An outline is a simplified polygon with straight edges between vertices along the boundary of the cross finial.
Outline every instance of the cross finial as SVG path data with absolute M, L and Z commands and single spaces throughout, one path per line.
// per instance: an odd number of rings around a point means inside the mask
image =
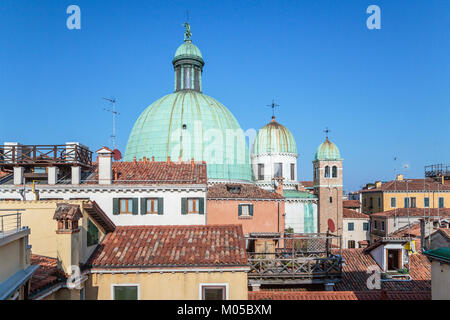
M 190 29 L 190 24 L 187 22 L 184 23 L 185 31 L 185 35 L 184 40 L 186 41 L 190 40 L 190 39 L 192 35 Z
M 274 99 L 273 99 L 271 104 L 270 105 L 266 105 L 272 108 L 272 110 L 273 114 L 272 119 L 275 119 L 275 107 L 276 107 L 280 106 L 274 102 Z
M 328 139 L 328 134 L 330 131 L 327 126 L 326 129 L 324 131 L 326 134 L 326 139 Z

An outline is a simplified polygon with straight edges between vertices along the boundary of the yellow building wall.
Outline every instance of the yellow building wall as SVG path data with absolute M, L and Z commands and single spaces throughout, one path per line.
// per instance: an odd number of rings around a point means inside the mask
M 86 299 L 91 300 L 112 300 L 112 284 L 139 284 L 140 288 L 140 300 L 199 300 L 199 285 L 202 283 L 219 283 L 228 284 L 228 298 L 231 300 L 248 300 L 247 273 L 241 271 L 239 272 L 210 272 L 198 272 L 200 273 L 190 272 L 185 273 L 181 272 L 172 273 L 170 272 L 161 273 L 117 274 L 90 274 L 89 279 L 86 284 Z
M 5 281 L 19 271 L 24 269 L 28 266 L 25 265 L 25 238 L 21 238 L 0 246 L 0 283 Z
M 408 197 L 416 197 L 416 208 L 424 208 L 424 200 L 427 196 L 429 199 L 429 208 L 438 208 L 439 204 L 439 198 L 442 197 L 444 198 L 444 208 L 450 208 L 450 192 L 403 192 L 368 192 L 366 193 L 362 193 L 362 209 L 364 213 L 373 213 L 387 211 L 395 209 L 394 207 L 391 207 L 391 198 L 396 198 L 396 208 L 404 208 L 404 199 Z M 373 203 L 372 210 L 370 210 L 370 198 L 373 198 Z M 380 207 L 378 204 L 378 199 L 381 199 Z

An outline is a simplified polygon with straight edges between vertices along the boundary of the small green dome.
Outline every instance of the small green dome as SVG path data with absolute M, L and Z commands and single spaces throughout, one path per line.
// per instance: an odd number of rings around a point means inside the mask
M 275 121 L 275 118 L 273 117 L 271 122 L 266 125 L 258 131 L 257 135 L 253 144 L 252 154 L 281 153 L 290 153 L 297 154 L 297 149 L 295 140 L 291 132 L 287 128 Z
M 193 44 L 191 40 L 187 40 L 181 45 L 180 45 L 176 51 L 175 55 L 174 60 L 179 59 L 184 57 L 197 58 L 203 60 L 203 58 L 200 50 L 197 46 Z
M 315 154 L 315 160 L 340 160 L 340 153 L 338 148 L 335 144 L 331 142 L 330 142 L 327 137 L 326 139 L 318 148 Z

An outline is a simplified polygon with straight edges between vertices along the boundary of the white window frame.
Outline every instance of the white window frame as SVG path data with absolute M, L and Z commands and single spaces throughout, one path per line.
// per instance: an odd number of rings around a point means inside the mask
M 114 283 L 112 284 L 111 285 L 111 293 L 110 300 L 115 300 L 114 297 L 114 287 L 127 286 L 136 286 L 137 288 L 137 300 L 141 300 L 140 293 L 140 284 L 138 283 Z
M 238 206 L 240 205 L 243 209 L 243 206 L 247 206 L 248 208 L 248 213 L 246 216 L 243 212 L 242 210 L 241 212 L 241 218 L 242 216 L 247 217 L 251 217 L 250 212 L 250 206 L 254 205 L 251 203 L 239 203 Z
M 199 293 L 198 300 L 203 300 L 202 297 L 202 288 L 205 286 L 224 286 L 226 291 L 225 294 L 225 300 L 229 300 L 229 284 L 228 282 L 226 283 L 199 283 Z

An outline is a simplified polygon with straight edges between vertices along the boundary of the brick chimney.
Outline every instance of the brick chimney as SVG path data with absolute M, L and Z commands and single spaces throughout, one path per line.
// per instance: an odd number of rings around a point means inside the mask
M 101 149 L 97 151 L 98 155 L 98 172 L 99 184 L 111 184 L 112 182 L 112 157 L 113 153 L 110 149 L 106 147 L 102 147 Z
M 276 181 L 276 187 L 275 192 L 282 196 L 283 196 L 283 184 L 284 178 L 282 177 L 274 177 L 276 178 L 272 178 Z
M 401 174 L 397 174 L 396 179 L 398 181 L 402 181 L 403 179 L 403 175 Z

